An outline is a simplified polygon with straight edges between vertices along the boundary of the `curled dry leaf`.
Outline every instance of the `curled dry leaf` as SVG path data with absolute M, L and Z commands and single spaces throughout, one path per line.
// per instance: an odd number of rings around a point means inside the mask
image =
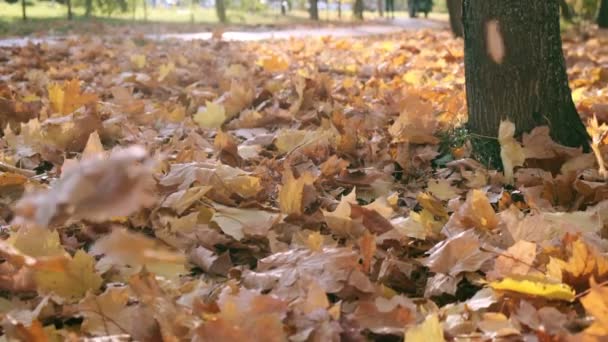
M 99 222 L 109 220 L 113 217 L 129 215 L 138 210 L 154 203 L 152 176 L 152 165 L 144 148 L 134 146 L 129 148 L 115 151 L 108 159 L 91 159 L 83 161 L 76 167 L 71 168 L 46 191 L 37 191 L 24 196 L 17 204 L 17 215 L 16 222 L 25 223 L 33 223 L 43 226 L 47 226 L 68 220 L 85 220 Z

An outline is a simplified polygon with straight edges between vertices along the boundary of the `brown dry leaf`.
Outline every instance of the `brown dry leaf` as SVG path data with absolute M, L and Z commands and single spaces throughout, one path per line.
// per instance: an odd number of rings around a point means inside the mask
M 486 252 L 481 249 L 481 243 L 474 230 L 471 229 L 460 233 L 443 241 L 436 245 L 428 251 L 429 256 L 423 259 L 422 263 L 429 268 L 432 272 L 448 274 L 455 276 L 462 272 L 475 272 L 479 270 L 484 263 L 494 258 L 494 254 Z
M 159 275 L 167 277 L 173 277 L 186 272 L 185 265 L 186 259 L 184 255 L 178 252 L 171 250 L 152 238 L 147 237 L 141 234 L 132 233 L 123 229 L 115 229 L 108 235 L 97 240 L 90 250 L 93 255 L 104 255 L 97 267 L 108 268 L 113 265 L 124 265 L 135 268 L 144 266 L 149 270 L 154 272 Z
M 212 319 L 201 324 L 196 331 L 194 341 L 239 341 L 279 342 L 288 340 L 281 321 L 286 317 L 287 303 L 271 295 L 260 295 L 253 291 L 242 289 L 235 293 L 229 288 L 225 288 L 218 300 L 219 313 Z
M 129 215 L 142 208 L 151 205 L 155 200 L 151 188 L 152 182 L 151 163 L 144 148 L 134 146 L 129 148 L 115 151 L 106 159 L 96 158 L 82 161 L 77 167 L 70 168 L 48 191 L 29 193 L 18 202 L 16 211 L 18 215 L 15 222 L 30 222 L 43 226 L 64 222 L 68 219 L 73 221 L 86 220 L 99 222 L 108 220 L 113 217 Z
M 352 315 L 352 319 L 356 321 L 360 326 L 378 334 L 398 334 L 402 333 L 405 326 L 415 321 L 416 317 L 416 312 L 414 303 L 409 299 L 403 296 L 395 296 L 389 299 L 378 297 L 374 300 L 364 300 L 360 301 L 356 309 Z
M 245 272 L 242 278 L 246 286 L 266 291 L 270 290 L 282 298 L 290 299 L 298 296 L 299 290 L 295 286 L 300 278 L 315 279 L 327 293 L 338 293 L 346 287 L 350 286 L 361 292 L 368 293 L 373 292 L 373 287 L 369 279 L 359 270 L 358 253 L 350 248 L 327 247 L 318 252 L 307 249 L 297 249 L 284 252 L 276 253 L 260 260 L 255 272 Z
M 481 190 L 473 190 L 468 193 L 465 203 L 458 209 L 458 212 L 453 216 L 458 220 L 459 220 L 463 227 L 467 228 L 471 228 L 473 227 L 486 230 L 490 230 L 496 228 L 499 222 L 498 218 L 487 197 Z
M 434 115 L 435 112 L 431 103 L 415 96 L 408 96 L 404 101 L 406 105 L 404 109 L 396 121 L 388 130 L 393 139 L 400 142 L 404 141 L 417 144 L 435 144 L 440 141 L 434 134 L 437 127 L 437 122 Z
M 107 289 L 100 295 L 95 295 L 90 293 L 78 304 L 78 308 L 83 312 L 84 320 L 82 324 L 83 331 L 94 336 L 102 336 L 122 334 L 129 332 L 132 325 L 136 323 L 133 316 L 134 312 L 127 307 L 129 299 L 129 292 L 127 288 L 123 287 L 112 287 Z
M 537 244 L 523 240 L 519 240 L 512 246 L 507 249 L 503 254 L 499 255 L 495 262 L 493 270 L 487 274 L 487 279 L 490 280 L 511 276 L 525 276 L 531 271 L 537 255 Z
M 211 221 L 216 223 L 223 232 L 228 235 L 237 240 L 241 240 L 246 236 L 265 236 L 272 226 L 280 220 L 280 214 L 260 210 L 250 209 L 245 209 L 233 208 L 215 204 L 214 207 L 215 211 L 211 217 Z

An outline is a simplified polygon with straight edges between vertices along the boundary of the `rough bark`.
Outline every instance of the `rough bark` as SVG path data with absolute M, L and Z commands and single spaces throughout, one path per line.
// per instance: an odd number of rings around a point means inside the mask
M 465 65 L 466 87 L 469 116 L 468 128 L 474 135 L 496 137 L 501 119 L 508 119 L 515 123 L 518 135 L 537 126 L 548 125 L 555 140 L 569 146 L 587 146 L 587 137 L 585 129 L 573 103 L 567 77 L 560 36 L 558 0 L 529 1 L 513 0 L 464 0 L 463 14 L 465 38 Z M 491 30 L 490 27 L 495 27 L 499 30 Z M 500 46 L 504 47 L 502 55 Z
M 309 0 L 309 6 L 310 4 L 309 11 L 310 19 L 313 20 L 317 20 L 318 22 L 319 18 L 318 7 L 317 0 Z
M 22 12 L 22 20 L 25 21 L 27 20 L 26 7 L 26 0 L 21 0 Z
M 225 5 L 224 0 L 215 0 L 215 5 L 216 13 L 220 22 L 224 23 L 227 22 L 226 9 Z
M 455 37 L 464 37 L 464 30 L 462 20 L 462 0 L 447 0 L 447 5 L 449 13 L 450 25 L 452 31 Z
M 355 18 L 359 20 L 363 20 L 364 3 L 363 0 L 355 0 L 353 8 L 353 13 Z
M 602 0 L 600 6 L 599 12 L 597 20 L 598 26 L 601 28 L 608 28 L 608 0 Z

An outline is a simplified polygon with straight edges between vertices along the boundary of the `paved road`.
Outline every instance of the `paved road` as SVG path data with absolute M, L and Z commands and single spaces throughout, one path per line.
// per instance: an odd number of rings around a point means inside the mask
M 228 31 L 223 33 L 222 37 L 224 40 L 245 41 L 272 39 L 284 39 L 292 37 L 310 37 L 331 36 L 338 37 L 361 36 L 380 34 L 387 34 L 399 32 L 403 30 L 424 29 L 439 29 L 445 27 L 443 23 L 436 21 L 414 18 L 399 18 L 389 22 L 369 24 L 347 27 L 321 28 L 305 28 L 282 30 L 260 31 L 246 32 L 248 31 Z M 146 36 L 151 39 L 170 39 L 172 38 L 186 40 L 206 40 L 212 37 L 212 32 L 203 32 L 199 33 L 161 34 L 159 35 L 153 34 Z M 20 38 L 0 39 L 0 47 L 5 46 L 16 46 L 25 45 L 29 42 L 35 43 L 48 42 L 52 42 L 62 38 L 49 37 L 43 38 L 29 38 Z

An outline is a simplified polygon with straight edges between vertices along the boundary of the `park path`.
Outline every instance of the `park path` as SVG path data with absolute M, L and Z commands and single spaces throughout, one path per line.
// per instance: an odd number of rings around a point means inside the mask
M 397 33 L 404 30 L 425 29 L 437 29 L 444 28 L 445 24 L 438 21 L 415 18 L 398 18 L 384 23 L 378 22 L 348 27 L 299 28 L 282 30 L 256 31 L 227 31 L 222 34 L 222 39 L 236 41 L 250 41 L 272 39 L 278 39 L 327 36 L 339 37 L 362 36 Z M 147 35 L 148 38 L 161 40 L 168 39 L 195 40 L 207 40 L 212 38 L 212 32 L 201 32 L 199 33 L 159 34 L 153 34 Z M 23 38 L 14 38 L 0 39 L 0 47 L 17 46 L 27 45 L 30 41 L 35 44 L 45 42 L 53 42 L 70 37 L 49 37 L 35 38 L 25 37 Z

